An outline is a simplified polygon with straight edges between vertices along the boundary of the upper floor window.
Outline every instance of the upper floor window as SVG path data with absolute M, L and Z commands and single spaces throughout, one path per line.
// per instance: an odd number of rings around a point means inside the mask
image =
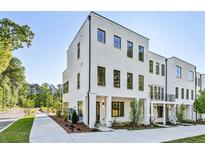
M 178 96 L 179 92 L 178 93 L 179 89 L 177 86 L 175 89 L 175 96 L 177 100 L 179 98 L 179 94 Z
M 186 92 L 186 98 L 188 101 L 189 97 L 189 89 L 187 89 Z
M 201 84 L 201 80 L 202 79 L 198 78 L 198 85 L 200 88 Z
M 77 45 L 77 59 L 81 58 L 80 57 L 80 41 Z
M 119 88 L 120 88 L 120 71 L 116 70 L 114 70 L 113 73 L 113 86 Z
M 194 72 L 193 71 L 189 71 L 189 81 L 194 81 Z
M 194 90 L 191 90 L 191 99 L 194 100 Z
M 97 30 L 97 40 L 100 42 L 105 43 L 106 41 L 106 32 L 104 30 L 98 29 Z
M 144 91 L 144 76 L 143 75 L 139 75 L 139 80 L 138 78 L 139 82 L 139 88 L 138 86 L 139 91 Z
M 68 81 L 64 83 L 63 86 L 63 93 L 66 94 L 64 93 L 69 93 L 69 81 Z
M 153 61 L 151 60 L 149 60 L 149 72 L 152 73 L 153 73 Z
M 144 61 L 144 47 L 143 46 L 139 46 L 139 59 L 140 61 Z
M 164 76 L 165 76 L 165 65 L 163 63 L 161 66 L 161 75 Z
M 118 36 L 114 35 L 114 46 L 115 48 L 119 48 L 120 50 L 121 46 L 121 38 Z
M 98 66 L 97 75 L 97 85 L 104 86 L 105 86 L 105 75 L 106 77 L 105 67 Z
M 77 89 L 80 89 L 80 73 L 78 73 L 77 76 Z
M 180 66 L 176 66 L 176 77 L 181 78 L 182 74 L 182 68 Z
M 158 62 L 156 62 L 156 74 L 159 75 L 159 73 L 160 67 L 159 69 L 160 66 Z
M 181 91 L 181 99 L 184 99 L 184 88 L 182 88 Z
M 133 89 L 133 74 L 131 73 L 127 73 L 127 89 Z
M 127 41 L 127 57 L 133 58 L 133 43 L 129 41 Z

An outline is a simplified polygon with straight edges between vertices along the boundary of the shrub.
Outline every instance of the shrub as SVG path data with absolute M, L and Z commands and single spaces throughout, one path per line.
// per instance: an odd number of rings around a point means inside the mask
M 78 122 L 78 116 L 75 110 L 72 115 L 72 123 L 74 123 L 74 124 Z
M 63 111 L 63 115 L 64 121 L 67 121 L 68 119 L 68 112 L 67 111 Z
M 59 117 L 63 116 L 61 115 L 62 111 L 61 110 L 57 110 L 56 113 L 57 118 L 58 117 Z
M 42 112 L 47 112 L 48 110 L 48 108 L 46 107 L 41 107 L 40 110 Z
M 130 121 L 135 125 L 139 125 L 142 120 L 143 106 L 143 102 L 141 101 L 133 100 L 130 104 L 131 111 L 130 112 Z
M 183 105 L 180 105 L 177 109 L 176 115 L 178 122 L 183 122 L 184 121 L 185 109 L 185 105 L 181 104 Z

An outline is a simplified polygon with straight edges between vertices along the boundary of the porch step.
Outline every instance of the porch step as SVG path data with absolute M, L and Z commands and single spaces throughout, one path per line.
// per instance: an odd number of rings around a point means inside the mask
M 114 129 L 107 127 L 103 126 L 99 126 L 98 129 L 103 132 L 109 132 L 114 131 Z

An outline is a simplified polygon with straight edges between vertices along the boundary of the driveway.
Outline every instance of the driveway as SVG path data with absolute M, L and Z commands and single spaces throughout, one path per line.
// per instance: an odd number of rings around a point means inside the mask
M 110 132 L 104 132 L 82 133 L 75 133 L 69 134 L 63 129 L 54 121 L 45 114 L 39 113 L 36 117 L 31 131 L 30 138 L 30 142 L 33 143 L 53 143 L 51 142 L 57 143 L 61 142 L 68 143 L 158 143 L 166 141 L 174 140 L 176 139 L 189 137 L 198 135 L 205 134 L 205 125 L 188 126 L 184 126 L 169 128 L 149 129 L 145 130 L 141 130 L 131 131 L 121 130 Z

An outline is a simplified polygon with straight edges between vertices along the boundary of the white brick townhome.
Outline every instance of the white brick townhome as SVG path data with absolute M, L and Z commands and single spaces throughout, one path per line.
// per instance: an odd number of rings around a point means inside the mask
M 199 92 L 199 90 L 205 87 L 205 75 L 196 72 L 196 66 L 182 60 L 176 57 L 167 58 L 149 51 L 149 39 L 92 11 L 87 18 L 67 50 L 67 67 L 63 74 L 63 82 L 64 86 L 63 103 L 67 108 L 76 110 L 82 121 L 91 128 L 95 126 L 96 122 L 106 126 L 110 126 L 112 121 L 129 121 L 130 109 L 130 103 L 133 99 L 142 100 L 144 104 L 143 112 L 144 116 L 143 120 L 144 124 L 148 124 L 152 121 L 166 124 L 166 122 L 176 122 L 176 109 L 177 105 L 182 104 L 186 105 L 186 119 L 196 119 L 196 114 L 193 109 L 193 103 Z

